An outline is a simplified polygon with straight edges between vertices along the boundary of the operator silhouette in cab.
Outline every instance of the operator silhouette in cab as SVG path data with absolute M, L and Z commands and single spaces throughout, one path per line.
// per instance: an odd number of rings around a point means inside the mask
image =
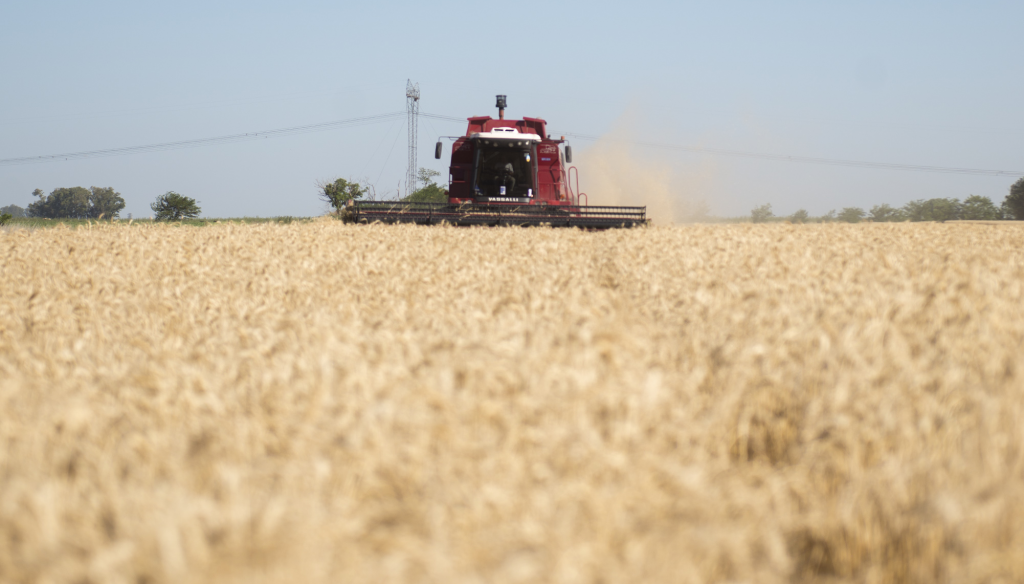
M 508 192 L 510 193 L 514 187 L 516 182 L 514 170 L 512 163 L 511 162 L 503 164 L 505 165 L 499 170 L 499 177 L 498 186 L 505 186 Z

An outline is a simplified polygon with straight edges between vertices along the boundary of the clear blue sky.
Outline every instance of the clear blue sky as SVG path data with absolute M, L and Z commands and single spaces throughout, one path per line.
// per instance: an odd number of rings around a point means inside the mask
M 0 159 L 157 143 L 279 128 L 404 110 L 406 78 L 421 83 L 422 111 L 453 116 L 494 113 L 494 94 L 508 94 L 511 116 L 543 116 L 556 131 L 624 138 L 744 151 L 896 163 L 1024 171 L 1024 2 L 1012 2 L 459 2 L 58 2 L 9 0 L 0 6 Z M 0 168 L 0 205 L 30 203 L 32 190 L 72 186 L 114 186 L 127 200 L 126 212 L 148 217 L 150 201 L 170 189 L 200 199 L 205 216 L 311 215 L 322 212 L 315 181 L 339 176 L 368 180 L 382 193 L 397 189 L 406 168 L 406 137 L 402 119 L 382 124 L 191 149 Z M 779 215 L 804 207 L 814 215 L 845 206 L 900 205 L 911 199 L 984 195 L 1001 202 L 1014 178 L 844 168 L 633 148 L 629 155 L 683 183 L 720 215 L 746 214 L 756 204 L 770 202 Z M 445 172 L 446 164 L 431 157 L 436 135 L 464 132 L 463 125 L 424 119 L 420 123 L 420 165 Z M 587 167 L 581 167 L 581 182 L 587 191 Z M 589 143 L 577 140 L 574 147 L 582 153 Z

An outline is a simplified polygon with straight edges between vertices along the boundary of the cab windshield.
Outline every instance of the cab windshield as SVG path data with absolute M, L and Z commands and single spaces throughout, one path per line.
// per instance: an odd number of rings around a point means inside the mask
M 495 145 L 492 141 L 491 145 L 477 143 L 476 160 L 473 186 L 476 196 L 499 197 L 515 197 L 520 198 L 532 196 L 534 192 L 531 147 L 512 144 L 501 144 Z

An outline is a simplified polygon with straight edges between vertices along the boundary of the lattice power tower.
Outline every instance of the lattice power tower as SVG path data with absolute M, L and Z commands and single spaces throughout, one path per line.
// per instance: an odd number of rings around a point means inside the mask
M 418 118 L 420 91 L 418 83 L 414 84 L 408 79 L 406 92 L 408 121 L 407 120 L 408 132 L 408 166 L 406 184 L 406 197 L 417 190 L 417 175 L 418 173 L 417 162 Z

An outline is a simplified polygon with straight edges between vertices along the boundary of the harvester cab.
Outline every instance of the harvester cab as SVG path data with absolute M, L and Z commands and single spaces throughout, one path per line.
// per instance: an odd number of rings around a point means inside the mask
M 473 199 L 500 202 L 529 203 L 537 191 L 535 165 L 537 143 L 542 140 L 535 134 L 520 134 L 516 128 L 495 128 L 489 132 L 475 133 L 470 137 L 474 154 L 471 175 L 470 193 Z
M 406 222 L 424 224 L 446 222 L 457 225 L 546 225 L 593 228 L 629 227 L 646 224 L 646 207 L 610 207 L 590 206 L 586 196 L 570 185 L 570 176 L 578 176 L 575 167 L 566 166 L 572 161 L 571 149 L 563 138 L 555 139 L 547 134 L 546 121 L 539 118 L 505 119 L 506 95 L 497 95 L 498 120 L 487 116 L 469 117 L 466 134 L 453 137 L 449 175 L 448 203 L 418 203 L 401 201 L 379 202 L 355 202 L 349 213 L 350 220 L 361 222 Z M 443 144 L 439 140 L 435 149 L 435 158 L 441 159 Z

